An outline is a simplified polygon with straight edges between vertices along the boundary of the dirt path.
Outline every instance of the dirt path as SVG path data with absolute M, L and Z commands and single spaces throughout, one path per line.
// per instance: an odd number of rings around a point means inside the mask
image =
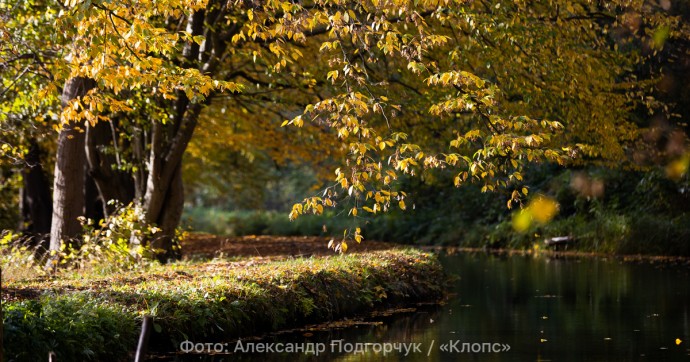
M 234 257 L 245 256 L 274 258 L 320 256 L 337 254 L 327 247 L 330 239 L 325 237 L 286 236 L 256 236 L 226 237 L 207 234 L 194 234 L 189 235 L 182 243 L 182 249 L 183 257 L 190 258 Z M 359 253 L 363 252 L 390 249 L 396 247 L 393 243 L 370 241 L 363 241 L 360 245 L 352 241 L 348 243 L 348 253 Z

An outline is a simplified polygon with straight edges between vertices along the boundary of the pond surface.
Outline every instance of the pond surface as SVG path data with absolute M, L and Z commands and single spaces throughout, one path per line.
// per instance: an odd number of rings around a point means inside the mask
M 616 260 L 596 259 L 551 259 L 543 257 L 472 254 L 459 254 L 440 257 L 447 271 L 458 277 L 453 283 L 455 295 L 442 307 L 428 308 L 386 319 L 383 323 L 312 334 L 289 334 L 262 341 L 262 343 L 296 343 L 322 343 L 326 350 L 318 356 L 300 353 L 237 353 L 217 357 L 213 360 L 261 361 L 278 360 L 409 361 L 443 361 L 456 360 L 481 361 L 690 361 L 690 270 L 687 266 L 657 265 L 646 263 L 625 263 Z M 367 353 L 356 353 L 351 349 L 357 343 L 404 343 L 412 347 L 408 355 L 395 351 L 385 354 L 369 344 Z M 230 351 L 237 346 L 231 342 Z M 415 342 L 419 350 L 413 351 Z

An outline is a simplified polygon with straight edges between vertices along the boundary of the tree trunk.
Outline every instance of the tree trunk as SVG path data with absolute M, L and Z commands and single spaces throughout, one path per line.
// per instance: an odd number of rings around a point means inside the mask
M 88 219 L 94 220 L 95 224 L 98 225 L 98 222 L 106 218 L 105 209 L 105 204 L 99 192 L 98 188 L 94 179 L 89 172 L 88 165 L 84 171 L 84 210 L 83 215 Z
M 116 205 L 108 205 L 108 201 L 115 200 L 128 205 L 134 198 L 134 179 L 130 173 L 118 169 L 121 163 L 114 122 L 99 122 L 94 126 L 86 124 L 86 144 L 87 168 L 87 177 L 92 179 L 97 190 L 102 208 L 101 213 L 107 218 L 114 210 Z M 109 147 L 110 151 L 104 149 Z M 91 201 L 87 197 L 87 202 Z
M 158 251 L 157 258 L 163 262 L 180 257 L 179 251 L 174 242 L 175 230 L 180 222 L 184 201 L 184 190 L 181 172 L 182 156 L 187 145 L 193 134 L 201 108 L 200 104 L 191 104 L 182 111 L 184 115 L 172 141 L 164 147 L 164 126 L 156 121 L 153 125 L 145 195 L 142 201 L 147 223 L 156 225 L 161 229 L 160 234 L 154 235 L 151 246 Z M 146 244 L 147 240 L 134 240 L 135 243 Z
M 181 166 L 178 166 L 175 172 L 159 215 L 155 223 L 162 230 L 152 237 L 152 248 L 162 251 L 156 255 L 161 262 L 166 262 L 169 260 L 178 260 L 181 256 L 179 247 L 176 243 L 175 236 L 176 229 L 180 222 L 183 210 L 184 202 L 184 193 Z
M 152 246 L 160 251 L 158 258 L 163 261 L 180 256 L 174 245 L 174 232 L 180 221 L 184 199 L 181 171 L 182 158 L 196 126 L 203 106 L 209 104 L 213 94 L 208 95 L 204 103 L 191 102 L 183 91 L 179 91 L 174 105 L 174 120 L 165 126 L 155 119 L 151 127 L 150 151 L 147 164 L 148 168 L 145 183 L 141 177 L 137 176 L 137 184 L 146 188 L 140 199 L 148 222 L 157 226 L 163 230 L 151 240 Z M 209 11 L 198 11 L 188 18 L 187 31 L 193 35 L 203 35 L 207 38 L 203 50 L 195 42 L 189 42 L 183 51 L 183 67 L 196 68 L 205 74 L 214 75 L 231 36 L 240 30 L 235 25 L 222 37 L 217 33 L 216 22 L 223 17 L 219 1 L 210 1 L 208 7 Z M 146 240 L 132 240 L 135 242 L 146 243 Z
M 84 124 L 72 122 L 64 125 L 59 135 L 57 147 L 53 194 L 53 212 L 51 229 L 50 246 L 51 253 L 59 251 L 63 242 L 67 242 L 77 236 L 82 228 L 77 218 L 83 214 L 84 206 L 84 170 L 86 162 Z M 76 77 L 66 82 L 62 96 L 62 104 L 65 108 L 70 101 L 83 96 L 96 85 L 91 78 Z M 57 259 L 52 257 L 48 266 L 55 267 Z
M 27 166 L 22 172 L 23 180 L 23 186 L 21 192 L 21 201 L 22 224 L 21 231 L 26 235 L 32 236 L 39 254 L 48 248 L 48 235 L 50 234 L 52 210 L 52 200 L 50 194 L 50 188 L 49 181 L 41 165 L 41 151 L 39 146 L 34 138 L 29 141 L 29 151 L 25 158 Z
M 135 170 L 132 171 L 132 175 L 134 192 L 134 200 L 142 200 L 144 196 L 146 188 L 146 179 L 145 152 L 147 139 L 146 134 L 140 127 L 134 127 L 131 143 L 132 155 L 132 163 L 137 166 Z

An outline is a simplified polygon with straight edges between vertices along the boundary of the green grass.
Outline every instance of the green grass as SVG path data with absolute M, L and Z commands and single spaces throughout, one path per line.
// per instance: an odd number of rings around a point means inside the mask
M 153 347 L 172 350 L 186 339 L 207 342 L 225 340 L 340 318 L 369 311 L 374 308 L 418 301 L 438 300 L 442 295 L 445 279 L 441 266 L 433 255 L 415 250 L 392 250 L 362 254 L 289 260 L 250 265 L 246 262 L 215 261 L 199 263 L 180 263 L 163 266 L 153 266 L 145 272 L 124 272 L 104 278 L 100 275 L 63 274 L 60 278 L 13 281 L 7 286 L 14 290 L 38 290 L 42 294 L 38 299 L 3 303 L 6 356 L 18 361 L 44 360 L 50 350 L 57 354 L 58 360 L 126 360 L 134 349 L 141 317 L 146 314 L 154 316 Z

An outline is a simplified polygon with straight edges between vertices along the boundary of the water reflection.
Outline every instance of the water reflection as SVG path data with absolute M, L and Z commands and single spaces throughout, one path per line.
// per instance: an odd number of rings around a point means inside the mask
M 688 269 L 656 268 L 651 265 L 630 264 L 600 259 L 536 259 L 522 256 L 458 255 L 445 258 L 447 270 L 462 276 L 457 285 L 460 296 L 448 307 L 445 327 L 457 328 L 463 340 L 497 341 L 510 344 L 511 350 L 495 360 L 653 360 L 688 360 L 688 352 L 690 288 Z M 686 343 L 676 346 L 677 337 Z M 450 331 L 441 329 L 439 337 Z
M 449 272 L 458 276 L 454 283 L 456 295 L 444 306 L 395 317 L 378 325 L 360 326 L 343 330 L 315 333 L 306 338 L 303 334 L 284 335 L 264 342 L 318 342 L 326 344 L 327 353 L 318 357 L 295 354 L 238 354 L 203 358 L 207 360 L 259 361 L 276 360 L 399 361 L 440 361 L 457 360 L 480 361 L 659 361 L 690 360 L 690 276 L 687 267 L 659 267 L 649 264 L 633 264 L 601 259 L 555 259 L 483 254 L 442 255 L 442 261 Z M 385 356 L 377 354 L 330 353 L 332 341 L 342 339 L 347 343 L 387 342 L 396 343 L 419 343 L 421 353 L 412 353 L 406 357 L 396 353 Z M 510 351 L 496 353 L 448 353 L 439 351 L 440 344 L 455 340 L 471 343 L 496 343 L 510 345 Z M 196 360 L 200 358 L 187 356 L 186 360 Z

